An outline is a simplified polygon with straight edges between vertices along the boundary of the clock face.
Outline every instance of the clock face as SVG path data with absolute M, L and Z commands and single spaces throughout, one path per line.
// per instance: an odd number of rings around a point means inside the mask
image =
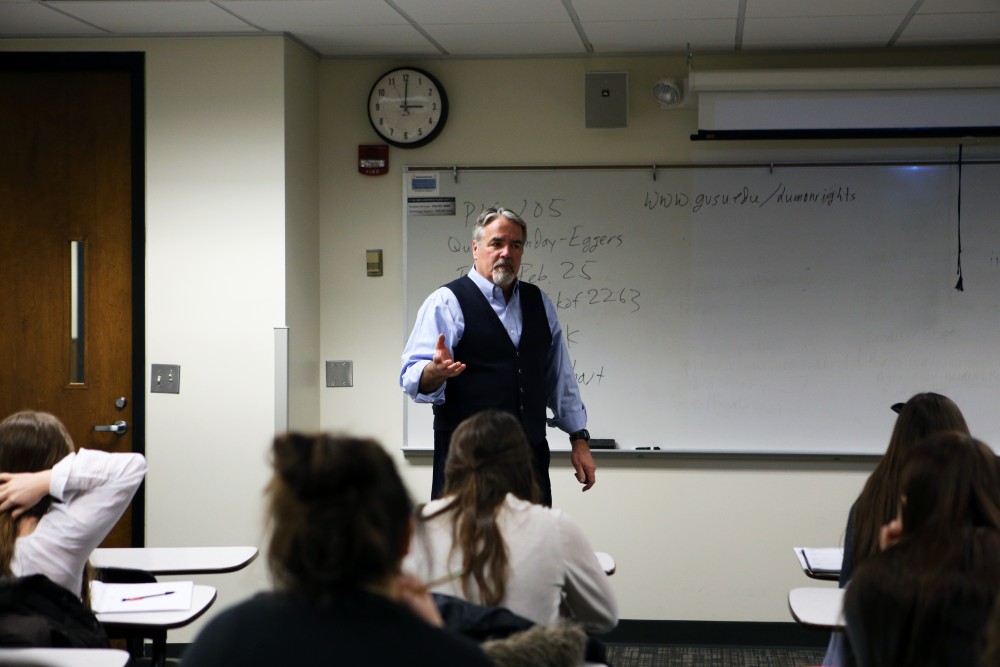
M 388 143 L 399 147 L 410 148 L 424 145 L 436 138 L 443 128 L 448 116 L 448 103 L 444 89 L 434 77 L 426 72 L 415 68 L 398 68 L 389 71 L 378 79 L 373 86 L 369 95 L 368 106 L 369 119 L 376 132 Z

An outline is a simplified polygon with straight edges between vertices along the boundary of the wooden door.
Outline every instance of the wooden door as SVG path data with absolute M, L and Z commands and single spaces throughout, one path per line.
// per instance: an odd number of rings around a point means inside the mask
M 133 386 L 133 290 L 143 291 L 142 282 L 133 283 L 133 142 L 137 142 L 133 103 L 135 71 L 88 69 L 72 54 L 60 54 L 71 67 L 41 67 L 25 53 L 27 59 L 28 67 L 12 66 L 8 60 L 0 61 L 0 220 L 0 353 L 5 359 L 0 386 L 0 413 L 4 416 L 21 409 L 43 410 L 57 415 L 66 425 L 77 446 L 112 451 L 142 451 L 136 416 L 141 416 L 142 386 Z M 133 546 L 131 510 L 104 542 L 108 546 Z M 128 426 L 124 434 L 93 429 L 123 421 Z

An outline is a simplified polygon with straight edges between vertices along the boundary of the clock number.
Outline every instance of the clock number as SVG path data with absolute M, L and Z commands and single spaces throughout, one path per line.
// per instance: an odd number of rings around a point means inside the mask
M 384 88 L 380 88 L 378 91 L 378 96 L 380 97 L 384 97 L 386 94 L 386 92 Z
M 408 131 L 404 131 L 403 135 L 403 139 L 406 140 L 410 139 L 409 138 L 409 133 Z
M 381 110 L 381 106 L 380 103 L 376 103 L 375 105 L 375 109 L 376 111 L 380 111 Z

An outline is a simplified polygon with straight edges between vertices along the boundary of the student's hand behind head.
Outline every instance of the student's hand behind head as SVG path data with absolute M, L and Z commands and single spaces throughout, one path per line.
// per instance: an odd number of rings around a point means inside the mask
M 23 473 L 0 473 L 0 512 L 11 512 L 11 517 L 15 520 L 48 495 L 51 476 L 51 469 L 37 472 Z

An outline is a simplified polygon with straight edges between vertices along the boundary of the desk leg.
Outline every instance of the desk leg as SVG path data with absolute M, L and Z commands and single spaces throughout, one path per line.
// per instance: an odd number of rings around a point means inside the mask
M 165 628 L 151 631 L 152 644 L 151 667 L 165 667 L 166 663 L 166 640 L 167 632 Z

